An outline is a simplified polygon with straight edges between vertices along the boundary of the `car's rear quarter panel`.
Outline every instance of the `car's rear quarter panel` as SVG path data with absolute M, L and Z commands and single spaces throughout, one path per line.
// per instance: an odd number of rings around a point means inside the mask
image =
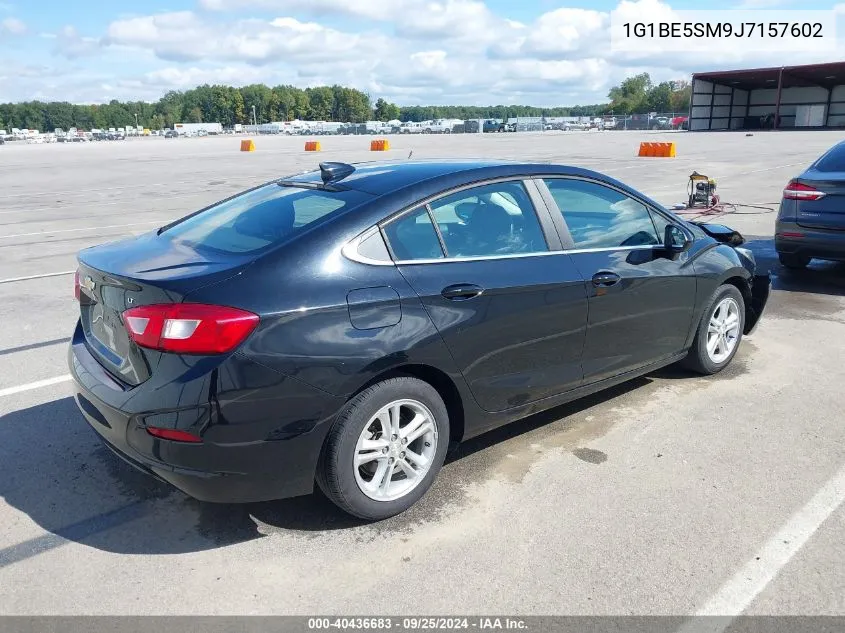
M 394 265 L 376 266 L 350 261 L 339 253 L 340 243 L 318 248 L 309 239 L 255 263 L 241 275 L 191 295 L 190 301 L 213 300 L 226 303 L 229 296 L 233 304 L 262 315 L 259 327 L 238 350 L 238 354 L 275 371 L 295 378 L 333 396 L 348 397 L 374 378 L 394 368 L 412 364 L 428 365 L 442 369 L 456 382 L 460 377 L 442 339 L 432 323 L 419 298 Z

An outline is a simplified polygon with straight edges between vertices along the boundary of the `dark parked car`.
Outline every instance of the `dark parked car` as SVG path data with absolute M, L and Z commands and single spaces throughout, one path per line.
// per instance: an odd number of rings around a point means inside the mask
M 164 135 L 165 138 L 179 138 L 179 133 L 175 130 L 167 130 Z
M 486 133 L 516 132 L 516 124 L 507 123 L 499 119 L 488 119 L 483 122 L 482 131 Z
M 250 502 L 311 493 L 315 482 L 340 508 L 365 519 L 380 519 L 403 511 L 424 495 L 443 464 L 448 445 L 679 361 L 701 374 L 717 373 L 731 362 L 743 336 L 754 329 L 768 298 L 769 276 L 758 271 L 739 234 L 721 226 L 686 222 L 631 188 L 593 171 L 555 165 L 464 161 L 322 164 L 320 169 L 266 183 L 143 235 L 81 251 L 75 289 L 81 313 L 68 354 L 78 408 L 107 445 L 129 462 L 203 501 Z
M 781 264 L 788 268 L 800 269 L 806 267 L 812 258 L 839 261 L 845 261 L 845 142 L 840 142 L 819 158 L 799 176 L 791 180 L 785 187 L 776 222 L 775 245 Z

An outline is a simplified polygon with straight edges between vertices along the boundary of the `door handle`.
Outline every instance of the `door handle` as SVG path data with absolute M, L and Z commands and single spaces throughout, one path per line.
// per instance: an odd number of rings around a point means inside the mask
M 441 291 L 441 295 L 445 298 L 452 300 L 465 300 L 473 298 L 482 294 L 483 292 L 483 288 L 474 284 L 455 284 L 446 287 Z
M 603 287 L 612 286 L 621 280 L 621 278 L 618 274 L 611 272 L 598 272 L 592 278 L 592 282 L 594 286 Z

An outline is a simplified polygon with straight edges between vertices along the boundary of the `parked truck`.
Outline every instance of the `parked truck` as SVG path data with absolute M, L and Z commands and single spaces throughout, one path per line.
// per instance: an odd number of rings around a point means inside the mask
M 174 126 L 175 131 L 180 135 L 186 135 L 188 134 L 195 135 L 201 130 L 208 134 L 218 134 L 222 133 L 222 124 L 218 123 L 176 123 Z

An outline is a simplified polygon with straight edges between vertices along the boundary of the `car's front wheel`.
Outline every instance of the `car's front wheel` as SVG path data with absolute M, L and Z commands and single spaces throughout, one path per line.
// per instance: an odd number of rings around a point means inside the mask
M 683 362 L 690 370 L 707 375 L 714 374 L 722 370 L 730 363 L 737 351 L 743 334 L 745 315 L 745 306 L 742 294 L 734 285 L 724 284 L 717 289 L 704 312 L 688 355 Z
M 360 393 L 347 403 L 336 420 L 326 440 L 317 474 L 318 485 L 333 502 L 348 513 L 367 520 L 381 520 L 405 511 L 420 499 L 431 485 L 444 462 L 449 441 L 449 421 L 446 406 L 437 391 L 427 383 L 413 377 L 398 377 L 379 382 Z

